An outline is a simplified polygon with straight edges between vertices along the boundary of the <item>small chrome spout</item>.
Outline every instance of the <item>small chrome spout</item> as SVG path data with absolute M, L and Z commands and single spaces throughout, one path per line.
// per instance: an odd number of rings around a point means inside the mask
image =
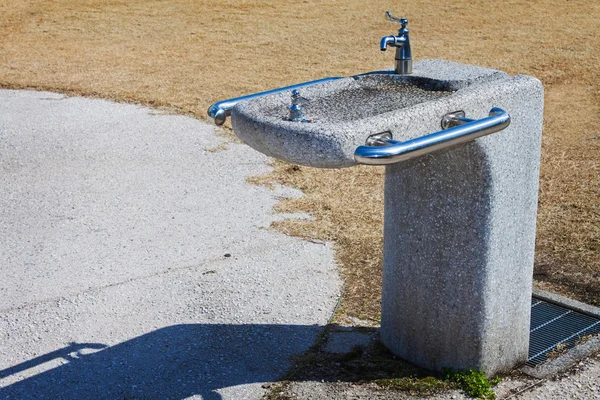
M 380 50 L 382 51 L 386 51 L 387 47 L 392 46 L 403 46 L 405 42 L 403 39 L 392 35 L 388 36 L 386 36 L 381 39 L 380 46 Z M 396 43 L 401 40 L 401 43 Z
M 299 122 L 310 122 L 303 118 L 303 105 L 311 103 L 309 100 L 301 96 L 299 91 L 297 89 L 293 89 L 291 95 L 291 106 L 289 110 L 289 114 L 288 121 Z
M 396 47 L 395 64 L 395 73 L 404 75 L 412 73 L 412 59 L 409 36 L 409 31 L 407 27 L 408 21 L 407 19 L 401 19 L 393 17 L 388 11 L 386 14 L 388 21 L 399 22 L 401 25 L 397 36 L 389 35 L 391 36 L 386 36 L 381 39 L 380 46 L 381 51 L 385 51 L 390 46 Z

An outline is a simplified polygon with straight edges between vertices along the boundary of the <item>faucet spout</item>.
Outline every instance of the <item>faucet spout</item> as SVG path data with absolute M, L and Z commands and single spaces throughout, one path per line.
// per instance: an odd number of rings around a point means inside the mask
M 406 42 L 406 38 L 402 36 L 396 36 L 390 35 L 382 38 L 380 42 L 380 50 L 382 51 L 386 51 L 387 47 L 391 46 L 396 47 L 402 47 Z

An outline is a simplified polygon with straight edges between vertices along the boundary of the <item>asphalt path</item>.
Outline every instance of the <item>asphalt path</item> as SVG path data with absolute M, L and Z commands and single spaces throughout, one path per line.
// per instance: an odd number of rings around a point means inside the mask
M 267 229 L 273 220 L 283 217 L 271 211 L 280 198 L 302 195 L 289 187 L 272 189 L 248 184 L 246 178 L 269 172 L 268 159 L 245 145 L 229 143 L 215 135 L 214 127 L 185 116 L 167 115 L 140 106 L 40 92 L 0 90 L 0 399 L 184 399 L 253 399 L 264 395 L 263 383 L 276 380 L 290 365 L 290 356 L 306 351 L 329 318 L 341 289 L 330 244 L 304 241 Z

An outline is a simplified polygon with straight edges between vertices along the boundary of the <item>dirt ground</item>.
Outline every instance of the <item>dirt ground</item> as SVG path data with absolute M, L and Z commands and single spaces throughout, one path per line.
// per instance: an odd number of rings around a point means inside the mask
M 464 1 L 420 0 L 401 4 L 382 1 L 339 0 L 286 2 L 237 0 L 209 1 L 203 0 L 0 0 L 0 87 L 40 89 L 152 105 L 203 118 L 207 107 L 217 100 L 333 75 L 349 75 L 393 66 L 393 54 L 377 49 L 380 37 L 396 32 L 396 27 L 384 21 L 384 10 L 409 18 L 414 59 L 439 58 L 536 76 L 545 84 L 545 114 L 535 273 L 536 285 L 594 304 L 600 302 L 600 87 L 600 2 L 592 0 L 563 2 L 558 0 Z M 314 223 L 282 222 L 276 228 L 296 235 L 334 241 L 347 288 L 339 316 L 378 319 L 380 306 L 382 223 L 382 169 L 370 167 L 341 170 L 320 170 L 277 163 L 273 175 L 258 180 L 279 182 L 302 188 L 306 197 L 281 203 L 280 210 L 308 211 L 316 217 Z

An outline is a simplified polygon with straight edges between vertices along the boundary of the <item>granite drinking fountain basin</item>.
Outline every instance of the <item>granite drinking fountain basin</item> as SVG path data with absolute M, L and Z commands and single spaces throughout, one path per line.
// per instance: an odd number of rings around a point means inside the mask
M 312 167 L 341 168 L 359 164 L 385 165 L 384 243 L 382 302 L 380 339 L 395 355 L 427 369 L 476 369 L 490 375 L 503 371 L 527 360 L 528 350 L 543 105 L 543 87 L 536 78 L 520 75 L 512 77 L 500 71 L 441 60 L 428 60 L 412 63 L 406 20 L 402 19 L 398 36 L 382 37 L 381 50 L 389 46 L 398 47 L 395 71 L 379 71 L 348 77 L 326 78 L 215 103 L 207 112 L 219 126 L 230 115 L 235 134 L 245 143 L 264 154 L 293 163 Z
M 413 75 L 407 76 L 395 74 L 391 71 L 380 71 L 342 78 L 328 78 L 312 83 L 281 88 L 264 95 L 235 102 L 230 111 L 232 124 L 235 133 L 244 143 L 270 156 L 297 164 L 315 167 L 334 168 L 350 167 L 358 163 L 371 164 L 385 164 L 396 161 L 392 158 L 386 163 L 381 156 L 377 162 L 372 162 L 360 157 L 360 151 L 371 153 L 376 150 L 362 149 L 356 154 L 357 148 L 370 144 L 377 148 L 429 135 L 441 129 L 441 120 L 448 114 L 457 111 L 469 112 L 469 117 L 485 118 L 496 104 L 491 102 L 485 107 L 465 107 L 483 86 L 493 85 L 503 79 L 514 79 L 498 71 L 462 65 L 440 60 L 425 60 L 415 63 Z M 301 120 L 291 120 L 290 113 L 293 100 L 292 90 L 299 88 L 303 100 Z M 496 120 L 499 129 L 484 131 L 485 135 L 505 128 L 509 121 L 508 114 L 502 113 Z M 460 70 L 462 74 L 450 79 L 443 73 L 449 69 Z M 470 120 L 457 118 L 456 124 Z M 450 142 L 441 147 L 454 144 Z

